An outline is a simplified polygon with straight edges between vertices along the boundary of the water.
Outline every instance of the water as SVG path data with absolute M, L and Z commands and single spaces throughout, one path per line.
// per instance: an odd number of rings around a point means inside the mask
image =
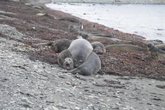
M 144 5 L 140 4 L 136 5 L 129 4 L 125 5 L 121 5 L 103 4 L 70 4 L 64 3 L 62 4 L 46 4 L 46 6 L 52 9 L 56 10 L 60 10 L 64 12 L 69 13 L 73 15 L 90 21 L 99 23 L 111 28 L 117 29 L 123 32 L 131 33 L 143 36 L 144 37 L 149 40 L 159 39 L 165 42 L 165 5 Z

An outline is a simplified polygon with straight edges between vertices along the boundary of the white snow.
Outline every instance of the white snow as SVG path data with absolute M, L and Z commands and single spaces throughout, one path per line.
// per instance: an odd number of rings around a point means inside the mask
M 117 29 L 124 32 L 137 34 L 142 36 L 149 40 L 158 39 L 164 41 L 165 41 L 165 5 L 142 5 L 138 4 L 134 5 L 130 4 L 124 5 L 101 4 L 69 4 L 65 3 L 59 4 L 54 4 L 50 3 L 52 4 L 46 4 L 46 6 L 50 8 L 55 10 L 59 10 L 73 15 L 90 21 L 99 23 L 111 28 Z

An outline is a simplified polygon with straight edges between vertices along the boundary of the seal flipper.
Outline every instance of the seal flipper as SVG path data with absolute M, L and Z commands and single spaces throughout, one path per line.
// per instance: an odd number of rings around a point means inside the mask
M 77 68 L 73 69 L 69 71 L 67 71 L 73 74 L 78 74 L 82 75 L 87 76 L 91 75 L 88 70 L 87 72 L 85 68 L 82 67 L 84 66 L 80 66 Z M 80 68 L 81 68 L 81 69 L 80 70 Z
M 71 70 L 70 70 L 67 72 L 74 74 L 80 73 L 80 70 L 76 68 Z

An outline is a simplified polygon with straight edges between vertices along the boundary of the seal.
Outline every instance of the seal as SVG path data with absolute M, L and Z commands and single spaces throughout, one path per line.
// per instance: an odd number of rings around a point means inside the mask
M 59 54 L 57 58 L 57 63 L 58 61 L 59 66 L 65 69 L 70 70 L 74 68 L 74 64 L 72 56 L 69 50 L 67 49 L 65 50 L 64 50 L 60 53 Z
M 84 40 L 81 36 L 80 38 L 73 40 L 70 45 L 68 49 L 70 52 L 72 56 L 74 62 L 74 66 L 76 67 L 80 66 L 83 62 L 85 62 L 89 55 L 92 53 L 93 49 L 93 48 L 90 42 L 85 39 Z
M 101 68 L 101 61 L 98 55 L 94 52 L 92 52 L 88 57 L 86 61 L 78 67 L 69 71 L 71 73 L 76 74 L 77 73 L 82 75 L 89 76 L 87 75 L 97 74 Z
M 149 52 L 150 50 L 151 59 L 157 59 L 160 54 L 165 54 L 164 48 L 165 50 L 165 45 L 162 44 L 158 45 L 155 46 L 154 44 L 150 43 L 148 44 L 147 44 Z
M 93 51 L 97 54 L 104 54 L 106 52 L 106 48 L 105 47 L 101 42 L 95 41 L 96 42 L 92 42 L 91 44 L 93 47 Z
M 72 40 L 66 39 L 60 39 L 58 40 L 54 41 L 56 42 L 52 42 L 48 45 L 50 45 L 52 50 L 58 53 L 59 53 L 64 50 L 67 49 L 68 49 L 69 45 L 70 47 L 71 41 Z
M 160 45 L 155 45 L 155 47 L 163 51 L 164 51 L 165 54 L 165 44 L 158 44 Z
M 68 57 L 64 59 L 63 68 L 68 69 L 66 70 L 70 70 L 74 68 L 74 66 L 73 59 Z

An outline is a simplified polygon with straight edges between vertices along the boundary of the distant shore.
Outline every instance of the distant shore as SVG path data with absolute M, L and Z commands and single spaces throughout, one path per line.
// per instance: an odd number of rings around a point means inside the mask
M 46 6 L 50 8 L 55 10 L 59 10 L 64 12 L 69 13 L 77 17 L 78 17 L 94 22 L 104 25 L 108 27 L 120 30 L 120 31 L 135 34 L 140 35 L 144 37 L 148 40 L 157 40 L 155 39 L 161 40 L 165 42 L 165 24 L 163 24 L 162 25 L 163 19 L 165 19 L 165 5 L 117 5 L 103 4 L 105 5 L 99 4 L 68 4 L 62 3 L 64 4 L 46 4 Z

